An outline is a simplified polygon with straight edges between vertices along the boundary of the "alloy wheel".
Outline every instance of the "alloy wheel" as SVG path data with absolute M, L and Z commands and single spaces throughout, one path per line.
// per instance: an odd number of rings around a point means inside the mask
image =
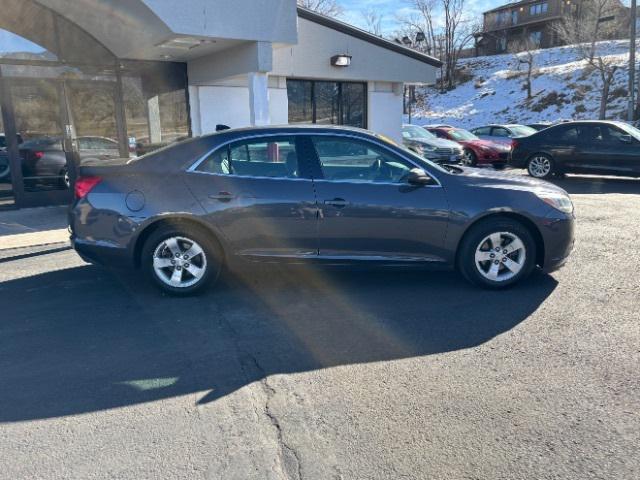
M 550 159 L 544 156 L 536 156 L 531 159 L 529 163 L 528 170 L 531 175 L 535 177 L 540 178 L 548 176 L 551 171 L 552 166 Z
M 204 277 L 207 267 L 207 260 L 204 249 L 195 241 L 186 237 L 180 236 L 173 236 L 162 241 L 155 250 L 153 256 L 153 268 L 156 275 L 162 282 L 171 287 L 178 288 L 186 288 L 194 285 Z
M 465 150 L 462 159 L 462 164 L 466 166 L 473 166 L 474 164 L 474 154 L 469 150 Z
M 516 235 L 510 232 L 495 232 L 485 237 L 476 248 L 475 257 L 476 268 L 483 277 L 494 282 L 501 282 L 509 280 L 516 276 L 523 269 L 526 259 L 526 250 L 524 242 Z

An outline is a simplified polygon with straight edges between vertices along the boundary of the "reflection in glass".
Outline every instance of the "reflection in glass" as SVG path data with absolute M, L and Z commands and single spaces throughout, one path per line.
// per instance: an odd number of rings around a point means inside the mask
M 332 125 L 339 124 L 339 84 L 336 82 L 315 82 L 315 92 L 316 112 L 315 123 Z
M 4 125 L 1 106 L 0 107 L 0 206 L 5 206 L 13 204 L 13 191 L 11 181 L 11 176 L 10 163 L 7 149 Z
M 131 156 L 139 156 L 169 144 L 186 138 L 190 135 L 186 91 L 186 70 L 183 64 L 148 62 L 127 62 L 125 74 L 122 79 L 124 103 L 129 148 Z
M 347 125 L 366 129 L 366 84 L 353 82 L 334 82 L 297 80 L 287 79 L 287 88 L 289 107 L 289 124 L 309 124 L 313 123 L 328 125 Z
M 52 81 L 38 81 L 12 85 L 10 89 L 13 99 L 16 130 L 23 140 L 19 148 L 25 191 L 33 191 L 67 188 L 65 180 L 68 176 L 67 162 L 62 143 L 63 133 L 59 84 Z
M 365 106 L 366 98 L 365 85 L 360 83 L 342 83 L 342 124 L 355 127 L 365 128 Z
M 290 124 L 304 124 L 313 123 L 313 111 L 312 88 L 312 81 L 291 80 L 287 80 L 288 106 L 288 119 Z

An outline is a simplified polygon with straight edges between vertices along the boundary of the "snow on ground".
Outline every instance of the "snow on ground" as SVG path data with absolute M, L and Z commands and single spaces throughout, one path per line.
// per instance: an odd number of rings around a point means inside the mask
M 470 80 L 443 94 L 433 87 L 420 88 L 417 96 L 424 95 L 424 106 L 415 108 L 412 123 L 420 124 L 447 123 L 466 128 L 492 123 L 530 123 L 542 121 L 555 121 L 561 119 L 592 119 L 598 117 L 601 83 L 599 72 L 594 70 L 584 61 L 579 60 L 577 50 L 573 45 L 535 51 L 534 70 L 532 84 L 533 99 L 527 103 L 524 87 L 526 65 L 519 66 L 514 54 L 479 57 L 461 60 L 460 65 L 472 76 Z M 626 115 L 629 40 L 618 40 L 598 43 L 598 52 L 620 65 L 611 88 L 607 117 L 613 119 L 624 119 Z

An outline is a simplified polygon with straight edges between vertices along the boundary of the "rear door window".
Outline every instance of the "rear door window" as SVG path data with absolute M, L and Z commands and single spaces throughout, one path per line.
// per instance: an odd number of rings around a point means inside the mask
M 484 136 L 490 135 L 490 127 L 480 127 L 473 130 L 471 131 L 476 135 L 486 135 Z
M 501 137 L 505 137 L 507 138 L 511 136 L 510 132 L 505 128 L 501 127 L 493 127 L 492 130 L 492 136 Z
M 281 178 L 298 178 L 302 177 L 299 163 L 295 137 L 262 137 L 257 139 L 253 139 L 236 142 L 215 151 L 198 167 L 198 171 L 217 174 L 256 177 Z

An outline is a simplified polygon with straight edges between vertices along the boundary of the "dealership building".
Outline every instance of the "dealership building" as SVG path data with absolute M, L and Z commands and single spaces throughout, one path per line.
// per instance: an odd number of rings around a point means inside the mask
M 295 0 L 182 0 L 0 0 L 0 208 L 68 203 L 71 184 L 79 163 L 140 155 L 180 139 L 214 132 L 218 124 L 234 127 L 274 124 L 337 124 L 366 128 L 400 140 L 404 84 L 434 83 L 438 60 L 322 15 L 297 7 Z

